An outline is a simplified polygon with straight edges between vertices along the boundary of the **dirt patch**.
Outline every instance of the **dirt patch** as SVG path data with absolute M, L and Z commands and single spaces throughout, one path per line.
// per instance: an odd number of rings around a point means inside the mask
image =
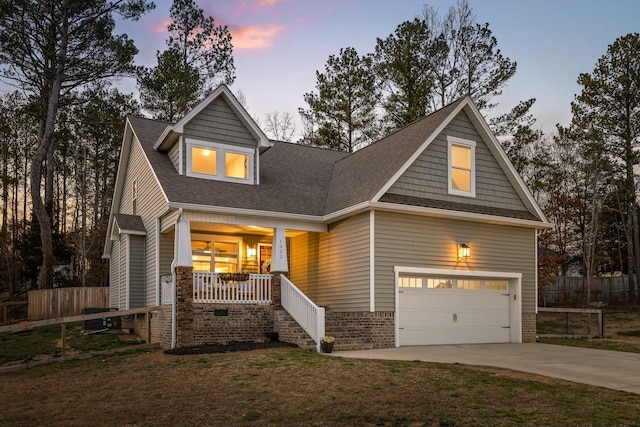
M 253 350 L 274 348 L 297 347 L 297 345 L 273 340 L 261 342 L 253 342 L 245 341 L 239 342 L 233 341 L 226 344 L 211 344 L 199 346 L 175 348 L 176 349 L 165 350 L 164 353 L 170 355 L 193 355 L 198 354 L 225 353 L 243 351 L 249 351 Z

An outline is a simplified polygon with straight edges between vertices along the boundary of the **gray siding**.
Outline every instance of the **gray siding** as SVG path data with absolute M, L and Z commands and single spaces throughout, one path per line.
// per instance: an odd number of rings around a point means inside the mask
M 222 97 L 218 97 L 187 124 L 185 125 L 184 134 L 185 138 L 192 138 L 225 144 L 240 146 L 250 148 L 256 148 L 258 144 L 257 140 L 247 129 L 245 125 L 238 117 L 234 111 Z
M 157 286 L 159 286 L 159 278 L 156 278 L 156 220 L 166 209 L 166 200 L 137 140 L 134 138 L 131 149 L 130 157 L 125 179 L 119 213 L 132 214 L 131 195 L 131 190 L 133 179 L 138 178 L 138 190 L 137 213 L 141 217 L 147 232 L 144 251 L 145 257 L 145 305 L 155 305 L 156 301 Z
M 449 201 L 484 206 L 516 210 L 527 210 L 525 206 L 468 117 L 465 112 L 461 111 L 444 130 L 389 189 L 389 193 L 422 198 Z M 476 198 L 448 194 L 447 147 L 448 149 L 447 136 L 452 136 L 476 141 Z
M 393 213 L 375 212 L 375 281 L 376 311 L 395 310 L 394 266 L 402 266 L 456 270 L 469 270 L 518 273 L 522 273 L 522 313 L 535 313 L 535 236 L 536 230 L 532 229 L 426 217 Z M 467 261 L 457 261 L 456 245 L 461 242 L 468 243 L 471 248 L 471 258 Z
M 179 139 L 171 148 L 168 153 L 168 155 L 170 159 L 176 170 L 176 171 L 180 171 L 179 167 L 179 163 L 180 159 L 179 154 L 181 146 L 181 139 Z
M 120 240 L 116 240 L 112 242 L 112 248 L 109 269 L 110 277 L 109 300 L 109 307 L 120 308 L 120 294 L 121 290 L 120 275 Z
M 119 264 L 118 270 L 119 274 L 117 280 L 117 285 L 119 288 L 119 301 L 118 306 L 120 310 L 127 309 L 127 279 L 128 275 L 127 268 L 127 250 L 129 235 L 122 235 L 120 239 L 120 254 L 118 262 Z
M 174 256 L 174 233 L 172 232 L 167 234 L 161 234 L 160 237 L 159 264 L 159 272 L 160 276 L 171 274 L 171 264 L 173 260 Z
M 328 233 L 309 233 L 293 238 L 291 245 L 291 278 L 294 284 L 306 293 L 317 304 L 330 306 L 335 311 L 369 311 L 370 294 L 369 275 L 370 270 L 369 221 L 369 214 L 365 213 L 331 225 Z
M 129 309 L 136 308 L 145 307 L 145 240 L 143 236 L 132 235 L 129 239 L 129 280 Z

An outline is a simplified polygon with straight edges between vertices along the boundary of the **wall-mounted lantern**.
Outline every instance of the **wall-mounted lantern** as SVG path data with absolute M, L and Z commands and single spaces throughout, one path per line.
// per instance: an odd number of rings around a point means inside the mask
M 458 246 L 458 258 L 461 259 L 466 259 L 470 257 L 470 247 L 465 243 L 460 243 Z
M 250 258 L 255 258 L 256 256 L 256 247 L 254 246 L 247 246 L 247 257 Z

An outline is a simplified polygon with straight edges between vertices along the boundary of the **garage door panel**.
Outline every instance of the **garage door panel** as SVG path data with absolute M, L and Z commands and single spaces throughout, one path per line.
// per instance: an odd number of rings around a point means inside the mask
M 509 294 L 504 292 L 489 290 L 412 288 L 399 290 L 399 345 L 423 345 L 510 342 L 510 331 Z

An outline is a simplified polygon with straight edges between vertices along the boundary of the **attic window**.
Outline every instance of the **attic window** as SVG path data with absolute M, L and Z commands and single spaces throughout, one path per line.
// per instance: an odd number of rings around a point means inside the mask
M 248 148 L 211 143 L 203 141 L 187 140 L 187 176 L 244 183 L 252 183 L 253 179 L 253 166 L 254 150 Z
M 475 141 L 448 136 L 448 190 L 449 194 L 465 196 L 471 197 L 475 197 Z

